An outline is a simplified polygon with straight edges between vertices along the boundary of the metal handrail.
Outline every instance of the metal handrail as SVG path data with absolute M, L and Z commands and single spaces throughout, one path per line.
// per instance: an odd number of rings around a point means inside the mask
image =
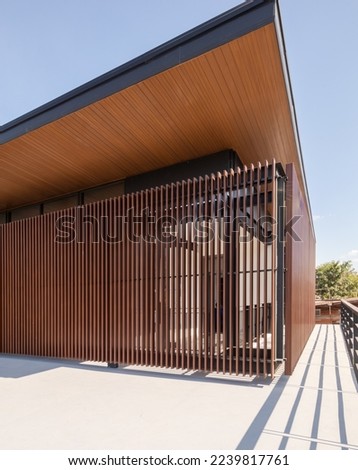
M 341 325 L 344 337 L 352 364 L 354 373 L 358 382 L 358 314 L 358 307 L 355 306 L 344 300 L 341 300 Z

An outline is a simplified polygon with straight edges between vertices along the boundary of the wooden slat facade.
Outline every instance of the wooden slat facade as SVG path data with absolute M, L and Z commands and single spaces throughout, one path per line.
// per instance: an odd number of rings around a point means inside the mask
M 275 163 L 234 170 L 176 183 L 6 224 L 0 226 L 0 257 L 1 261 L 0 300 L 0 351 L 4 353 L 175 368 L 194 369 L 246 375 L 273 375 L 275 366 L 275 296 L 277 271 L 275 229 L 269 234 L 267 224 L 261 224 L 259 217 L 270 217 L 277 220 Z
M 254 0 L 131 62 L 0 128 L 0 352 L 128 364 L 136 364 L 250 375 L 273 375 L 277 358 L 286 360 L 286 372 L 291 374 L 314 324 L 314 282 L 315 240 L 277 1 Z M 147 186 L 146 182 L 125 192 L 119 180 L 130 181 L 132 176 L 141 175 L 145 180 L 150 172 L 218 152 L 228 148 L 238 155 L 245 169 L 225 171 L 209 176 L 185 173 L 191 179 L 134 192 Z M 283 227 L 279 204 L 286 204 L 288 220 L 298 215 L 302 218 L 293 226 L 301 241 L 295 241 L 286 233 L 286 244 L 277 241 Z M 56 228 L 60 216 L 68 218 L 64 232 L 77 237 L 69 243 L 58 243 Z M 281 165 L 286 166 L 288 179 L 284 201 Z M 258 223 L 264 216 L 271 220 L 270 232 L 267 223 Z M 214 235 L 203 239 L 203 230 Z M 265 162 L 274 158 L 280 165 Z M 143 223 L 134 222 L 140 216 Z

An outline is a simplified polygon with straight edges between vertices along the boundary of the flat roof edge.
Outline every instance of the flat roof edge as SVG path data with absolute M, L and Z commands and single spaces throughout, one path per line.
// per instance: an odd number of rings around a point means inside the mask
M 251 0 L 236 7 L 153 49 L 126 63 L 25 114 L 7 123 L 0 127 L 0 145 L 3 144 L 92 104 L 140 82 L 210 51 L 270 23 L 274 22 L 276 0 Z

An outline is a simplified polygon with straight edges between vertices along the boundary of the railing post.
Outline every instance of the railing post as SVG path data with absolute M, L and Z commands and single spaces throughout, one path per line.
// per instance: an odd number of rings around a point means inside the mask
M 356 379 L 358 380 L 357 344 L 358 328 L 357 324 L 358 322 L 358 308 L 351 304 L 343 300 L 341 302 L 341 325 L 344 337 Z
M 352 315 L 353 325 L 353 339 L 352 337 L 353 345 L 353 352 L 352 350 L 353 358 L 353 364 L 354 370 L 356 374 L 357 379 L 358 379 L 357 364 L 357 344 L 358 330 L 357 323 L 358 319 L 358 315 L 354 315 L 354 311 Z

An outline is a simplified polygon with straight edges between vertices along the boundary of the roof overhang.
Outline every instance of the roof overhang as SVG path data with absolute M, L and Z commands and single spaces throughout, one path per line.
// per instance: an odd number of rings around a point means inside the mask
M 303 166 L 278 8 L 275 0 L 253 0 L 236 8 L 39 108 L 5 125 L 0 128 L 0 211 L 83 189 L 231 148 L 237 152 L 244 164 L 274 159 L 284 164 L 293 161 L 309 207 L 309 202 Z

